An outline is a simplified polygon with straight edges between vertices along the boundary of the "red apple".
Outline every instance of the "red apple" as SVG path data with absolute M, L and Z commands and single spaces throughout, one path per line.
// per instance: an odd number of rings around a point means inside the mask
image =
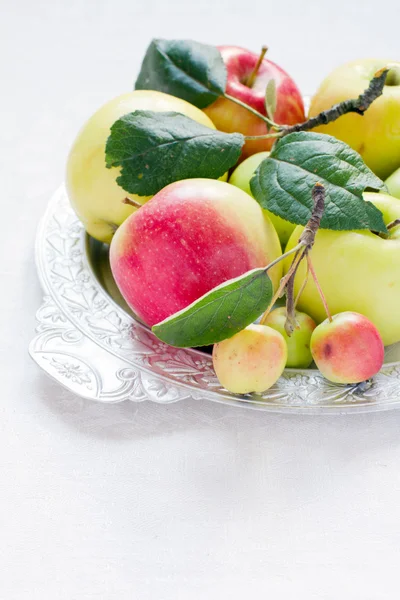
M 315 363 L 325 378 L 333 382 L 345 384 L 362 382 L 372 377 L 381 369 L 384 358 L 384 347 L 381 336 L 372 322 L 363 315 L 355 312 L 347 311 L 334 315 L 331 322 L 328 318 L 315 328 L 312 334 L 310 347 Z
M 305 120 L 304 106 L 301 94 L 297 86 L 288 74 L 276 64 L 266 59 L 262 61 L 252 87 L 247 87 L 246 82 L 258 60 L 258 55 L 242 48 L 229 46 L 219 46 L 220 51 L 227 70 L 227 80 L 226 93 L 240 100 L 265 115 L 265 93 L 268 82 L 272 79 L 276 81 L 277 104 L 274 120 L 280 124 L 296 124 Z M 262 120 L 232 101 L 224 98 L 220 98 L 204 110 L 219 130 L 230 133 L 239 132 L 245 135 L 261 135 L 267 133 L 266 125 Z M 257 152 L 268 150 L 272 147 L 274 139 L 269 140 L 251 141 L 246 142 L 242 155 L 242 159 Z
M 134 213 L 119 227 L 112 241 L 110 251 L 110 263 L 115 280 L 122 294 L 130 307 L 144 322 L 151 326 L 185 307 L 214 287 L 251 269 L 265 266 L 281 254 L 279 239 L 271 222 L 254 199 L 238 188 L 227 183 L 206 179 L 189 179 L 170 184 Z M 276 288 L 282 274 L 282 268 L 280 263 L 268 272 Z

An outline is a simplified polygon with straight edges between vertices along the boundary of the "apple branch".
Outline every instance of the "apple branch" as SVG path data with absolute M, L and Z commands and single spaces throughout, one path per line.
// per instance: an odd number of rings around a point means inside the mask
M 312 197 L 314 204 L 313 210 L 311 216 L 300 237 L 299 243 L 304 243 L 308 250 L 310 250 L 314 244 L 316 234 L 320 226 L 320 223 L 323 215 L 325 204 L 325 188 L 321 183 L 317 182 L 312 189 Z
M 320 125 L 325 125 L 336 120 L 343 115 L 349 113 L 356 113 L 362 116 L 369 107 L 378 97 L 382 95 L 384 87 L 389 70 L 388 68 L 383 68 L 376 72 L 374 76 L 371 80 L 368 87 L 358 98 L 347 100 L 337 104 L 302 123 L 290 126 L 281 126 L 282 135 L 286 135 L 290 133 L 310 130 Z
M 294 275 L 289 280 L 286 287 L 286 319 L 284 327 L 287 334 L 290 338 L 296 327 L 295 310 L 294 285 Z
M 285 324 L 285 331 L 290 336 L 296 327 L 295 308 L 298 300 L 305 286 L 304 281 L 299 293 L 295 299 L 294 293 L 294 283 L 297 271 L 303 258 L 307 258 L 307 273 L 306 280 L 310 272 L 315 281 L 325 307 L 329 318 L 331 318 L 324 295 L 319 284 L 309 256 L 309 253 L 313 246 L 315 241 L 315 237 L 320 225 L 324 210 L 325 202 L 325 188 L 321 183 L 317 182 L 312 189 L 312 197 L 314 205 L 311 216 L 300 237 L 297 245 L 271 264 L 271 266 L 283 258 L 293 254 L 294 256 L 292 263 L 286 275 L 281 279 L 279 287 L 272 299 L 270 304 L 262 317 L 260 323 L 265 324 L 268 316 L 278 298 L 286 291 L 286 308 L 287 316 Z
M 367 89 L 355 99 L 349 99 L 337 104 L 302 123 L 291 125 L 278 125 L 251 107 L 237 99 L 227 94 L 224 95 L 227 99 L 232 100 L 263 120 L 271 127 L 276 131 L 276 132 L 258 136 L 245 136 L 246 140 L 268 139 L 273 138 L 280 138 L 291 133 L 311 130 L 320 125 L 325 125 L 336 120 L 343 115 L 349 113 L 355 113 L 362 116 L 375 100 L 382 95 L 389 69 L 385 67 L 376 72 L 374 76 L 371 80 Z

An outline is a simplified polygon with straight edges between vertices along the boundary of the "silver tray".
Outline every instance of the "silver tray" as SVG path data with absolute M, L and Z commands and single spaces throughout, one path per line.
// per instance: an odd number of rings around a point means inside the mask
M 263 395 L 234 395 L 221 388 L 213 371 L 210 354 L 197 350 L 173 348 L 161 342 L 130 311 L 118 291 L 112 277 L 109 265 L 107 247 L 89 237 L 70 206 L 65 188 L 61 187 L 52 197 L 38 229 L 36 244 L 36 258 L 38 274 L 44 291 L 43 303 L 37 313 L 38 324 L 35 337 L 29 347 L 30 355 L 45 372 L 71 391 L 85 398 L 106 402 L 129 400 L 137 402 L 148 400 L 160 403 L 168 403 L 180 400 L 207 400 L 267 411 L 293 413 L 346 413 L 374 411 L 400 407 L 400 343 L 390 347 L 386 353 L 385 365 L 372 382 L 351 386 L 340 386 L 324 380 L 316 369 L 303 370 L 287 369 L 277 383 Z

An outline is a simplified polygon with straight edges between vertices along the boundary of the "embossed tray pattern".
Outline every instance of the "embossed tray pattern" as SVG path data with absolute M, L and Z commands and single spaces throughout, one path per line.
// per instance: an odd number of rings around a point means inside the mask
M 93 255 L 93 245 L 71 207 L 64 187 L 60 187 L 51 199 L 38 229 L 36 245 L 36 258 L 38 274 L 45 294 L 43 302 L 37 313 L 38 326 L 29 350 L 32 357 L 45 372 L 73 392 L 85 398 L 106 402 L 129 400 L 137 402 L 147 400 L 163 403 L 192 399 L 197 401 L 207 400 L 277 412 L 338 413 L 381 410 L 400 406 L 400 345 L 389 348 L 383 369 L 372 381 L 362 385 L 342 386 L 332 384 L 323 379 L 316 369 L 303 370 L 287 369 L 277 383 L 263 395 L 236 396 L 221 388 L 213 371 L 210 355 L 197 350 L 172 348 L 160 341 L 131 314 L 117 294 L 111 295 L 95 268 L 96 259 Z

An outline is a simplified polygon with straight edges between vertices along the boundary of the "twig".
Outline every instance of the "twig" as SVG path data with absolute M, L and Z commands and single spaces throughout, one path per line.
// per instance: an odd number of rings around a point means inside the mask
M 286 289 L 287 294 L 285 331 L 290 336 L 293 332 L 296 326 L 295 309 L 299 295 L 294 300 L 294 282 L 299 265 L 305 256 L 309 262 L 309 253 L 313 246 L 315 241 L 315 237 L 320 225 L 323 214 L 325 202 L 325 187 L 320 183 L 316 183 L 313 188 L 312 195 L 314 205 L 311 216 L 299 240 L 298 244 L 284 255 L 285 257 L 294 253 L 294 258 L 287 274 L 281 279 L 280 284 L 269 305 L 262 317 L 260 323 L 265 324 L 268 316 L 278 298 L 283 294 Z M 307 278 L 309 270 L 315 279 L 317 278 L 310 262 L 307 272 Z M 323 296 L 320 286 L 317 284 L 321 294 Z M 279 258 L 271 266 L 282 259 Z M 300 290 L 303 291 L 305 282 Z M 327 314 L 331 318 L 328 309 Z
M 286 297 L 287 295 L 286 304 L 286 318 L 284 328 L 286 332 L 289 337 L 291 336 L 296 326 L 295 312 L 294 293 L 294 274 L 289 280 L 287 284 L 286 291 Z
M 225 98 L 234 102 L 264 121 L 270 128 L 274 129 L 276 133 L 270 133 L 258 136 L 246 136 L 245 140 L 279 138 L 294 132 L 308 131 L 320 125 L 325 125 L 336 120 L 341 116 L 348 113 L 356 113 L 362 116 L 370 106 L 378 97 L 382 95 L 387 76 L 389 72 L 389 68 L 385 67 L 376 72 L 374 76 L 371 80 L 367 89 L 355 99 L 349 99 L 337 104 L 302 123 L 291 125 L 280 125 L 276 123 L 250 106 L 236 98 L 226 93 L 224 95 Z
M 337 119 L 344 114 L 353 112 L 362 115 L 378 97 L 382 95 L 386 79 L 389 69 L 385 67 L 376 72 L 374 76 L 371 80 L 367 89 L 356 99 L 347 100 L 337 104 L 302 123 L 290 126 L 282 126 L 283 136 L 294 132 L 307 131 L 321 125 L 325 125 Z
M 312 197 L 314 204 L 313 210 L 311 216 L 300 237 L 299 243 L 304 243 L 308 249 L 311 249 L 314 243 L 316 234 L 320 226 L 320 223 L 323 215 L 325 204 L 325 188 L 321 183 L 317 182 L 312 189 Z

